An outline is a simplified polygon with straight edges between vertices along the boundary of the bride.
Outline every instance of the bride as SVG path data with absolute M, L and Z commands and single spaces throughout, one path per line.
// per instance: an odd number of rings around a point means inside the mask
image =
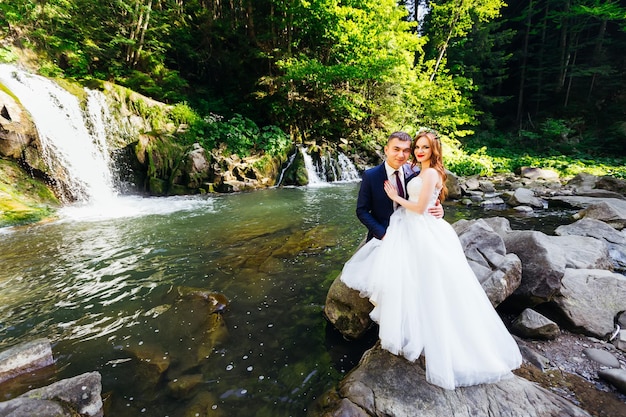
M 382 348 L 414 362 L 422 353 L 425 357 L 427 381 L 447 389 L 484 383 L 492 383 L 512 376 L 511 370 L 519 367 L 522 361 L 520 351 L 481 287 L 467 261 L 458 237 L 450 224 L 429 214 L 426 210 L 439 199 L 443 200 L 448 192 L 445 185 L 446 175 L 442 162 L 440 138 L 433 131 L 419 132 L 411 146 L 411 153 L 417 163 L 421 164 L 420 174 L 407 182 L 408 200 L 399 196 L 394 186 L 387 181 L 383 187 L 390 199 L 401 206 L 393 213 L 384 240 L 372 239 L 356 252 L 343 268 L 341 279 L 346 285 L 360 291 L 361 296 L 368 297 L 374 306 L 370 316 L 379 326 L 379 336 Z

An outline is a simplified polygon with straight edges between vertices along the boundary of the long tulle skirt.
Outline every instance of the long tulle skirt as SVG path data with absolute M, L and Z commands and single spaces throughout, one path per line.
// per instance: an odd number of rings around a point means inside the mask
M 370 314 L 372 319 L 379 324 L 379 336 L 382 348 L 413 361 L 423 353 L 426 359 L 426 376 L 428 381 L 446 389 L 483 383 L 490 383 L 512 376 L 511 370 L 520 366 L 522 360 L 518 347 L 490 302 L 468 263 L 457 235 L 451 225 L 444 220 L 399 209 L 393 215 L 384 241 L 372 239 L 357 251 L 344 267 L 341 278 L 348 286 L 361 291 L 361 296 L 368 297 L 375 307 Z

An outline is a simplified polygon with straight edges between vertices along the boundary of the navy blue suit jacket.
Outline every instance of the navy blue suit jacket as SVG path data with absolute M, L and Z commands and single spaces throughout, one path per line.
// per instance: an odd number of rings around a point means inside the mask
M 358 195 L 356 213 L 358 218 L 368 229 L 367 241 L 374 237 L 381 239 L 385 235 L 391 216 L 394 211 L 393 201 L 387 195 L 384 190 L 384 182 L 388 179 L 384 163 L 380 165 L 365 171 L 362 176 L 362 180 Z M 405 165 L 403 169 L 406 184 L 410 178 L 418 174 L 418 172 L 413 172 Z

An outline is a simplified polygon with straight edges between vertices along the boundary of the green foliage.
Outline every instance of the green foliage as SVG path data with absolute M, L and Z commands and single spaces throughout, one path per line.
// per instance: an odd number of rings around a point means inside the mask
M 0 47 L 0 62 L 3 63 L 11 63 L 17 61 L 18 57 L 10 48 L 2 47 Z
M 186 123 L 189 127 L 182 137 L 185 143 L 199 142 L 205 149 L 213 149 L 219 144 L 223 144 L 228 152 L 244 157 L 250 155 L 253 150 L 262 151 L 269 155 L 283 155 L 291 145 L 290 137 L 276 126 L 271 125 L 260 128 L 254 121 L 239 114 L 235 114 L 231 119 L 226 120 L 221 115 L 211 114 L 202 118 L 190 108 L 184 105 L 174 106 L 170 115 L 175 122 Z
M 61 77 L 63 73 L 62 69 L 52 62 L 44 60 L 40 64 L 39 71 L 41 75 L 48 77 L 54 78 Z
M 59 202 L 50 189 L 45 186 L 42 182 L 35 180 L 27 174 L 15 163 L 4 159 L 0 159 L 0 227 L 13 226 L 35 222 L 53 216 L 55 212 L 55 208 L 59 206 Z
M 141 113 L 155 121 L 154 130 L 187 118 L 185 142 L 199 136 L 206 147 L 225 144 L 231 152 L 246 154 L 254 150 L 278 154 L 292 143 L 277 130 L 259 126 L 276 126 L 296 140 L 313 140 L 339 146 L 346 137 L 365 150 L 395 129 L 414 131 L 421 125 L 431 126 L 453 138 L 464 138 L 481 129 L 489 132 L 499 148 L 514 140 L 523 149 L 526 145 L 539 152 L 624 154 L 623 80 L 620 76 L 626 69 L 622 51 L 626 45 L 624 6 L 616 2 L 594 2 L 575 0 L 566 3 L 543 0 L 505 5 L 502 0 L 443 0 L 435 2 L 398 2 L 394 0 L 326 0 L 294 1 L 264 0 L 253 2 L 181 1 L 19 0 L 0 1 L 0 30 L 7 43 L 37 50 L 41 73 L 47 76 L 111 81 L 168 104 L 184 103 L 198 114 L 193 116 L 179 109 L 173 112 L 139 104 Z M 418 3 L 429 8 L 419 29 L 404 7 Z M 467 171 L 489 170 L 477 156 L 461 162 Z M 16 61 L 15 50 L 0 49 L 0 61 Z M 215 121 L 198 115 L 221 114 L 224 120 Z M 504 168 L 508 163 L 498 162 L 492 169 Z M 492 142 L 472 145 L 475 150 Z
M 283 155 L 291 146 L 291 140 L 289 136 L 279 128 L 276 126 L 271 125 L 269 126 L 265 126 L 261 128 L 261 132 L 257 146 L 268 154 L 271 155 Z
M 199 122 L 201 119 L 197 112 L 186 103 L 177 103 L 170 109 L 169 113 L 169 117 L 171 121 L 177 125 L 185 124 L 189 125 L 193 125 Z

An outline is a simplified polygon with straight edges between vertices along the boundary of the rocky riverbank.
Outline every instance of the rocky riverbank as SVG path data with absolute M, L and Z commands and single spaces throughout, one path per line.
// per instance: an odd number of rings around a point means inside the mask
M 489 205 L 506 205 L 524 214 L 555 204 L 578 210 L 569 224 L 557 228 L 554 236 L 531 230 L 513 230 L 506 218 L 498 217 L 469 221 L 462 220 L 454 224 L 469 262 L 490 299 L 503 315 L 511 330 L 516 336 L 524 357 L 524 364 L 516 373 L 517 378 L 499 383 L 462 388 L 448 392 L 425 382 L 423 358 L 414 365 L 375 346 L 366 352 L 358 366 L 332 391 L 326 395 L 312 415 L 332 417 L 385 415 L 394 416 L 542 416 L 626 416 L 626 281 L 624 277 L 626 206 L 623 181 L 581 174 L 563 186 L 550 172 L 533 169 L 520 178 L 511 177 L 492 180 L 452 178 L 449 187 L 464 204 Z M 359 339 L 373 325 L 368 315 L 371 305 L 337 278 L 329 290 L 325 306 L 326 317 L 346 338 Z

